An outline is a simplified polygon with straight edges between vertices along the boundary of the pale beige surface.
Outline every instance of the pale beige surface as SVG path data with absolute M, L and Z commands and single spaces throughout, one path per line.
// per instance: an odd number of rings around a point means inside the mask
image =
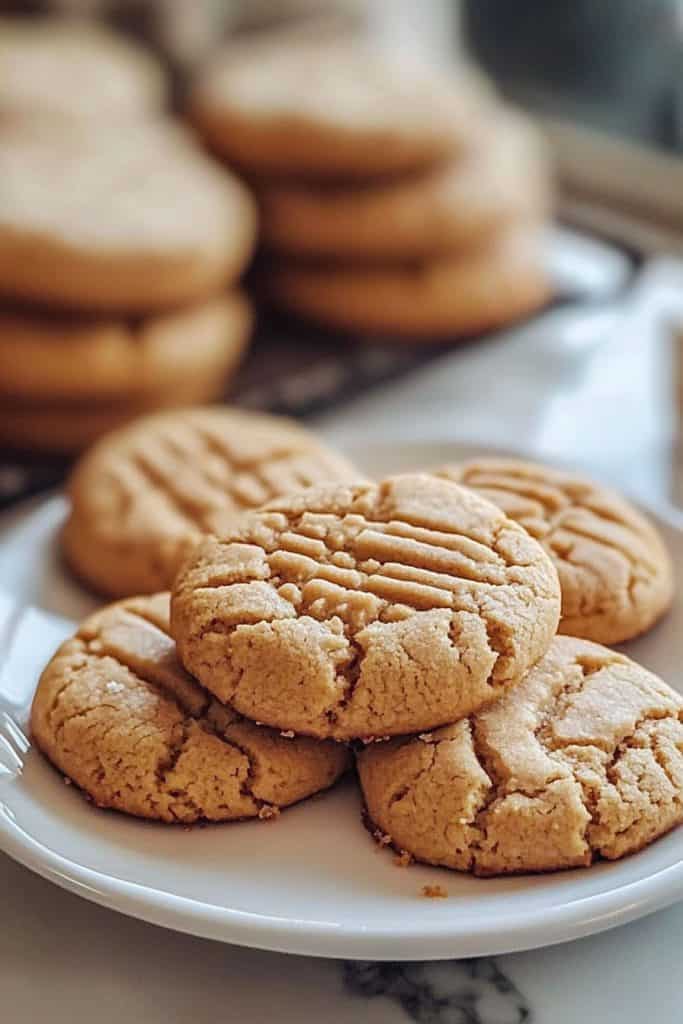
M 179 564 L 204 534 L 229 532 L 241 513 L 279 495 L 329 481 L 359 479 L 358 470 L 294 421 L 217 406 L 148 416 L 107 437 L 87 453 L 76 466 L 68 484 L 72 510 L 62 535 L 66 557 L 79 576 L 100 592 L 115 596 L 152 592 L 170 586 Z
M 487 85 L 467 68 L 447 75 L 404 61 L 398 61 L 363 48 L 344 44 L 300 44 L 293 46 L 258 46 L 227 49 L 198 79 L 191 100 L 191 116 L 209 143 L 230 161 L 257 174 L 275 173 L 327 178 L 357 178 L 408 171 L 429 165 L 461 147 L 476 129 L 478 116 L 489 110 L 491 99 Z
M 26 19 L 1 18 L 0 23 L 0 118 L 34 116 L 105 119 L 135 119 L 160 113 L 166 98 L 166 85 L 161 67 L 153 55 L 127 38 L 108 32 L 104 27 L 52 18 Z
M 193 380 L 215 380 L 217 393 L 226 385 L 231 371 L 237 366 L 248 343 L 252 320 L 251 308 L 245 296 L 235 292 L 173 312 L 131 321 L 113 318 L 92 318 L 52 315 L 0 307 L 0 394 L 14 398 L 85 401 L 122 399 L 128 400 L 181 387 Z
M 254 203 L 246 187 L 203 154 L 186 134 L 171 122 L 156 121 L 145 125 L 127 123 L 113 131 L 74 128 L 68 132 L 40 121 L 6 125 L 0 138 L 0 294 L 9 299 L 32 300 L 80 311 L 147 313 L 206 298 L 238 277 L 250 257 L 255 238 L 256 218 Z
M 342 739 L 404 733 L 443 724 L 500 696 L 546 651 L 560 618 L 557 574 L 542 548 L 492 504 L 454 484 L 425 475 L 403 475 L 377 483 L 318 488 L 270 503 L 267 510 L 250 514 L 222 540 L 205 539 L 176 578 L 172 600 L 172 629 L 182 661 L 218 698 L 258 721 L 307 734 Z
M 168 629 L 168 594 L 134 598 L 98 612 L 81 625 L 75 637 L 63 643 L 43 673 L 32 705 L 31 726 L 34 739 L 56 767 L 81 787 L 97 805 L 167 822 L 220 821 L 251 817 L 271 818 L 282 808 L 330 786 L 348 766 L 348 752 L 338 744 L 282 737 L 272 730 L 260 728 L 218 704 L 180 667 Z
M 551 297 L 551 287 L 544 264 L 542 238 L 534 227 L 524 225 L 503 230 L 470 253 L 384 268 L 298 265 L 290 261 L 280 266 L 272 265 L 264 275 L 264 290 L 273 303 L 284 310 L 315 321 L 326 327 L 370 334 L 438 341 L 443 341 L 495 328 L 536 311 Z
M 265 244 L 284 253 L 395 262 L 456 252 L 487 237 L 513 219 L 541 217 L 551 206 L 548 160 L 541 141 L 530 120 L 510 109 L 496 114 L 479 127 L 469 147 L 453 159 L 432 169 L 395 180 L 348 185 L 277 182 L 254 183 L 261 207 L 261 237 Z
M 597 858 L 615 859 L 636 851 L 683 821 L 683 700 L 667 684 L 625 657 L 591 642 L 558 636 L 545 656 L 520 683 L 490 709 L 430 734 L 366 748 L 357 758 L 369 818 L 379 840 L 391 843 L 422 861 L 483 875 L 589 866 Z
M 556 565 L 562 589 L 561 633 L 611 644 L 626 641 L 650 628 L 671 605 L 674 587 L 673 572 L 670 558 L 655 528 L 630 504 L 614 492 L 583 477 L 549 467 L 513 459 L 489 458 L 441 468 L 437 473 L 472 488 L 499 506 L 511 518 L 517 521 L 544 546 Z

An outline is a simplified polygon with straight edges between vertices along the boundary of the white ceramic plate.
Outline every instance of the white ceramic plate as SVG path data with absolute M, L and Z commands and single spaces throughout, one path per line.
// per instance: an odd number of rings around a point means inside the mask
M 433 959 L 508 952 L 559 942 L 625 923 L 683 897 L 683 828 L 671 833 L 641 853 L 617 863 L 549 875 L 479 880 L 438 869 L 394 867 L 391 854 L 377 849 L 361 825 L 359 795 L 350 781 L 285 813 L 274 825 L 252 822 L 186 830 L 140 822 L 115 813 L 96 811 L 32 749 L 24 734 L 28 707 L 39 670 L 70 627 L 69 619 L 87 611 L 93 602 L 63 574 L 56 554 L 55 533 L 65 511 L 61 498 L 31 504 L 0 524 L 0 585 L 13 595 L 0 599 L 0 848 L 39 874 L 93 901 L 161 925 L 228 942 L 300 954 L 367 959 Z M 669 617 L 646 637 L 628 646 L 627 652 L 683 690 L 683 600 L 680 596 Z M 473 448 L 447 444 L 372 446 L 350 453 L 370 474 L 414 468 L 473 454 Z M 674 559 L 679 580 L 683 579 L 683 515 L 662 509 L 654 514 Z M 425 883 L 446 887 L 449 899 L 431 901 L 420 896 Z

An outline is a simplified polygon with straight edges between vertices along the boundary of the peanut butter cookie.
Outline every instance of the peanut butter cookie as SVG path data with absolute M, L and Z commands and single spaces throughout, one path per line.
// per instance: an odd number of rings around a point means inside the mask
M 73 471 L 68 487 L 72 510 L 61 537 L 67 560 L 79 577 L 100 592 L 116 597 L 151 592 L 170 586 L 180 563 L 204 534 L 229 532 L 240 514 L 276 497 L 320 482 L 360 479 L 358 470 L 293 421 L 218 406 L 160 413 L 142 418 L 104 438 L 84 455 Z
M 202 405 L 223 397 L 224 388 L 221 380 L 211 375 L 201 374 L 169 388 L 128 399 L 104 401 L 73 400 L 55 401 L 2 398 L 2 415 L 0 419 L 0 443 L 16 452 L 65 456 L 78 454 L 105 435 L 143 417 L 165 410 L 184 410 L 189 406 Z
M 559 584 L 552 563 L 540 545 L 490 503 L 462 487 L 425 475 L 402 475 L 374 484 L 317 488 L 269 504 L 265 510 L 248 515 L 224 539 L 205 539 L 179 573 L 172 596 L 172 630 L 183 665 L 220 699 L 245 715 L 283 729 L 342 740 L 411 732 L 447 723 L 498 697 L 545 652 L 555 632 L 559 615 Z
M 673 595 L 673 571 L 671 561 L 658 533 L 645 517 L 617 494 L 585 478 L 549 467 L 506 458 L 487 458 L 443 468 L 437 474 L 466 485 L 498 505 L 511 518 L 518 522 L 545 547 L 557 567 L 562 591 L 562 616 L 559 632 L 608 644 L 626 641 L 649 629 L 669 608 Z
M 591 642 L 558 636 L 545 656 L 518 685 L 491 708 L 429 734 L 365 748 L 357 759 L 369 820 L 380 839 L 424 862 L 484 875 L 555 870 L 589 865 L 598 858 L 616 859 L 635 852 L 683 821 L 683 699 L 656 676 L 623 656 Z
M 426 167 L 467 144 L 483 112 L 488 114 L 492 105 L 487 85 L 474 72 L 464 71 L 447 75 L 354 45 L 315 42 L 228 47 L 200 76 L 193 91 L 190 107 L 192 119 L 212 147 L 236 165 L 257 175 L 271 174 L 346 179 L 392 174 Z
M 118 130 L 100 132 L 78 126 L 66 132 L 55 126 L 20 122 L 3 127 L 0 144 L 0 294 L 8 300 L 34 301 L 70 311 L 145 314 L 205 299 L 237 279 L 250 257 L 257 232 L 255 206 L 247 189 L 227 171 L 217 166 L 195 146 L 189 135 L 169 123 L 126 124 Z
M 158 115 L 166 99 L 166 87 L 161 67 L 149 51 L 136 46 L 131 40 L 107 31 L 102 27 L 71 20 L 48 18 L 0 18 L 0 117 L 88 118 L 108 123 Z
M 178 391 L 194 382 L 207 384 L 207 398 L 221 396 L 248 343 L 253 315 L 246 297 L 235 292 L 173 312 L 132 321 L 122 319 L 44 314 L 34 311 L 0 306 L 0 395 L 31 401 L 129 401 L 169 391 Z
M 475 251 L 401 265 L 372 268 L 288 263 L 270 267 L 264 272 L 263 285 L 267 295 L 276 306 L 330 328 L 368 334 L 425 341 L 446 341 L 496 328 L 534 312 L 551 297 L 551 286 L 544 265 L 542 239 L 532 227 L 515 225 L 499 232 Z
M 352 185 L 268 182 L 256 186 L 261 206 L 261 238 L 270 248 L 295 255 L 379 261 L 389 264 L 453 253 L 475 246 L 513 220 L 542 217 L 550 207 L 549 171 L 543 147 L 531 123 L 516 113 L 505 111 L 495 116 L 461 156 L 424 173 L 403 178 Z
M 284 807 L 331 786 L 348 766 L 348 752 L 338 744 L 284 737 L 246 721 L 213 700 L 180 666 L 168 630 L 168 594 L 110 605 L 84 622 L 74 637 L 63 644 L 43 672 L 32 706 L 31 727 L 35 742 L 56 767 L 88 794 L 98 806 L 166 822 L 223 821 L 253 817 L 272 818 Z

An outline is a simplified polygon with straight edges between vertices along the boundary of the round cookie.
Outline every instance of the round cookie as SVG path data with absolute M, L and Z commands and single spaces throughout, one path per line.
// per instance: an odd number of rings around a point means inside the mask
M 169 123 L 121 125 L 116 132 L 60 131 L 55 127 L 15 124 L 6 127 L 0 135 L 0 294 L 10 299 L 31 301 L 86 312 L 148 313 L 202 300 L 237 278 L 250 258 L 255 238 L 256 220 L 254 203 L 244 185 L 201 153 L 184 132 Z
M 101 609 L 80 626 L 75 636 L 61 645 L 41 676 L 31 710 L 31 731 L 38 746 L 56 767 L 83 790 L 98 806 L 165 822 L 225 821 L 255 817 L 266 819 L 276 816 L 280 809 L 330 787 L 348 767 L 348 752 L 338 744 L 284 737 L 246 721 L 211 698 L 180 666 L 168 630 L 168 594 L 133 599 Z
M 204 534 L 230 531 L 239 515 L 275 497 L 316 483 L 359 479 L 360 473 L 340 455 L 326 449 L 318 439 L 291 420 L 218 407 L 209 407 L 148 416 L 102 439 L 74 468 L 68 487 L 72 508 L 62 536 L 65 557 L 78 576 L 100 593 L 117 596 L 152 592 L 170 586 L 180 563 Z
M 2 398 L 2 415 L 0 419 L 0 444 L 18 452 L 62 456 L 77 454 L 105 435 L 143 417 L 164 410 L 184 410 L 188 406 L 202 405 L 223 397 L 225 380 L 208 371 L 194 375 L 170 388 L 137 396 L 131 400 L 91 401 L 68 401 L 56 402 L 16 400 Z M 125 596 L 138 591 L 134 588 L 113 596 Z
M 395 476 L 380 483 L 316 488 L 270 503 L 266 509 L 247 515 L 224 539 L 205 538 L 178 574 L 172 596 L 172 630 L 183 665 L 220 699 L 246 715 L 272 726 L 314 736 L 344 740 L 401 734 L 445 724 L 497 698 L 545 652 L 555 632 L 559 615 L 559 588 L 555 569 L 540 545 L 490 503 L 462 487 L 424 475 Z
M 659 535 L 644 516 L 614 492 L 580 476 L 543 465 L 503 458 L 484 458 L 436 470 L 438 475 L 466 485 L 498 505 L 509 517 L 517 521 L 544 546 L 557 567 L 562 593 L 562 615 L 559 632 L 608 644 L 621 643 L 647 630 L 664 614 L 672 602 L 674 585 L 672 563 Z
M 543 262 L 542 239 L 529 227 L 517 227 L 501 232 L 470 254 L 439 257 L 427 262 L 384 268 L 361 268 L 288 264 L 270 267 L 263 286 L 272 302 L 284 310 L 318 322 L 325 327 L 374 335 L 389 335 L 398 340 L 446 341 L 496 328 L 534 312 L 551 297 L 551 287 Z
M 20 454 L 36 454 L 60 457 L 67 456 L 80 452 L 99 438 L 149 410 L 136 403 L 123 402 L 93 405 L 79 402 L 72 403 L 16 402 L 3 398 L 0 420 L 0 445 Z
M 417 860 L 483 876 L 589 866 L 596 858 L 616 859 L 637 851 L 683 821 L 683 699 L 649 671 L 619 654 L 590 642 L 568 637 L 557 637 L 546 655 L 514 690 L 483 712 L 422 736 L 370 746 L 358 754 L 358 768 L 369 820 L 378 839 L 412 855 Z
M 138 47 L 131 41 L 94 25 L 59 18 L 21 19 L 1 18 L 0 26 L 0 118 L 35 116 L 99 119 L 105 120 L 138 118 L 158 114 L 166 100 L 166 85 L 161 67 L 151 53 Z
M 521 115 L 508 111 L 501 113 L 459 158 L 418 176 L 359 185 L 322 185 L 268 182 L 256 187 L 261 205 L 261 239 L 270 248 L 295 255 L 398 262 L 460 251 L 469 246 L 476 245 L 513 219 L 540 218 L 550 206 L 549 170 L 539 137 L 530 121 Z
M 258 175 L 271 174 L 343 179 L 400 173 L 429 166 L 466 144 L 477 127 L 478 119 L 492 106 L 489 89 L 473 71 L 444 74 L 373 52 L 357 45 L 300 42 L 295 45 L 260 45 L 226 50 L 198 79 L 191 100 L 191 115 L 199 130 L 214 149 L 237 165 Z
M 17 399 L 63 401 L 128 400 L 189 386 L 192 381 L 214 382 L 216 395 L 223 390 L 232 371 L 237 367 L 248 342 L 252 321 L 252 313 L 247 299 L 235 291 L 185 309 L 136 321 L 55 315 L 0 307 L 0 394 Z

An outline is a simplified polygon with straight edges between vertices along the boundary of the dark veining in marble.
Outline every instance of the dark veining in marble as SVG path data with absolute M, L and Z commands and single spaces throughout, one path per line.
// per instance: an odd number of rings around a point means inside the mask
M 367 998 L 381 996 L 394 1000 L 401 1006 L 409 1020 L 422 1024 L 521 1024 L 532 1021 L 532 1011 L 524 996 L 491 958 L 423 963 L 383 963 L 347 961 L 344 965 L 344 981 L 348 992 Z

